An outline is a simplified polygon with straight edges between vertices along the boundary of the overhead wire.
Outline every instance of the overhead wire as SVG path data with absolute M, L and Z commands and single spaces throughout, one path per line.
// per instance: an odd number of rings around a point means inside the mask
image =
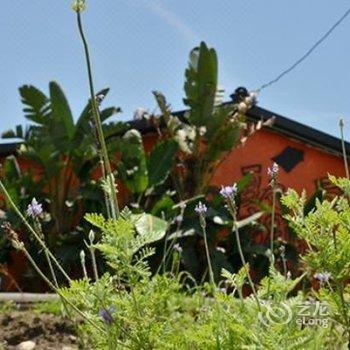
M 278 75 L 273 79 L 262 85 L 259 88 L 254 91 L 258 93 L 260 92 L 264 89 L 276 83 L 281 80 L 281 79 L 292 71 L 310 56 L 330 35 L 348 16 L 350 13 L 350 8 L 348 8 L 342 16 L 328 29 L 326 33 L 321 36 L 306 52 L 305 54 L 304 54 L 290 66 L 286 69 L 284 70 Z

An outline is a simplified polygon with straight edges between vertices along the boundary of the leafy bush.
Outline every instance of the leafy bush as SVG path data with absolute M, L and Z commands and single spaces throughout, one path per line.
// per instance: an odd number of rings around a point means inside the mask
M 27 162 L 28 166 L 20 167 L 17 158 L 11 156 L 6 159 L 3 169 L 3 175 L 4 183 L 16 205 L 24 212 L 31 201 L 34 197 L 43 204 L 46 215 L 41 223 L 47 244 L 59 256 L 66 266 L 74 264 L 81 248 L 84 247 L 84 232 L 89 228 L 82 219 L 85 211 L 92 211 L 105 212 L 103 191 L 96 175 L 99 170 L 100 159 L 97 142 L 94 132 L 94 127 L 91 121 L 91 102 L 88 103 L 75 123 L 67 100 L 60 86 L 52 81 L 49 86 L 49 97 L 33 86 L 24 85 L 19 89 L 23 104 L 26 119 L 33 124 L 25 128 L 19 125 L 13 130 L 3 133 L 2 138 L 16 138 L 21 142 L 17 152 L 21 162 Z M 108 135 L 123 132 L 129 127 L 123 123 L 106 123 L 110 117 L 119 112 L 119 108 L 109 107 L 101 111 L 104 133 Z M 3 217 L 17 229 L 21 229 L 21 222 L 14 213 L 10 205 L 4 202 L 6 210 Z M 99 91 L 98 96 L 107 96 L 109 89 Z M 115 142 L 112 138 L 109 142 L 109 147 L 115 147 Z M 7 262 L 8 257 L 2 259 Z

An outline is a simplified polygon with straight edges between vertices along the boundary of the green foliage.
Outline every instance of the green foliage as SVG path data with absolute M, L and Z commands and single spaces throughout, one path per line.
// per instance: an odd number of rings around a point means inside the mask
M 305 240 L 308 246 L 308 250 L 303 257 L 303 260 L 309 273 L 314 275 L 316 279 L 320 279 L 320 286 L 321 290 L 316 294 L 318 298 L 329 303 L 333 317 L 338 322 L 344 326 L 344 336 L 350 341 L 350 308 L 349 287 L 348 285 L 350 273 L 350 242 L 349 238 L 350 220 L 349 192 L 350 184 L 350 180 L 342 178 L 338 179 L 330 175 L 329 180 L 343 191 L 343 195 L 335 197 L 333 200 L 316 200 L 315 208 L 306 215 L 304 215 L 305 195 L 299 196 L 295 191 L 289 190 L 286 196 L 282 199 L 284 204 L 292 211 L 286 217 L 294 231 Z
M 82 219 L 85 211 L 97 211 L 102 212 L 104 208 L 103 200 L 104 196 L 100 183 L 94 179 L 96 172 L 99 168 L 99 157 L 94 128 L 91 116 L 91 105 L 89 101 L 75 124 L 69 104 L 61 87 L 55 82 L 49 82 L 49 97 L 32 85 L 24 85 L 19 90 L 24 107 L 23 111 L 26 118 L 31 124 L 25 128 L 20 126 L 3 134 L 3 138 L 21 138 L 21 143 L 18 149 L 18 153 L 22 160 L 29 162 L 29 170 L 21 170 L 13 156 L 9 157 L 5 162 L 2 176 L 4 183 L 17 206 L 24 212 L 28 204 L 35 198 L 42 203 L 46 214 L 42 225 L 48 245 L 68 264 L 76 260 L 77 253 L 83 245 L 84 234 L 83 230 L 86 225 Z M 104 131 L 123 132 L 128 129 L 128 125 L 121 123 L 107 123 L 108 119 L 120 110 L 114 107 L 101 110 L 101 117 L 104 122 Z M 6 217 L 16 229 L 21 229 L 21 225 L 11 208 L 5 203 Z M 107 144 L 112 148 L 118 139 L 110 139 Z M 98 93 L 107 95 L 109 89 L 104 89 Z
M 118 168 L 120 176 L 123 181 L 129 190 L 134 193 L 139 193 L 145 191 L 149 183 L 146 156 L 144 151 L 142 142 L 142 138 L 139 132 L 135 130 L 130 130 L 124 135 L 124 139 L 126 142 L 122 145 L 124 146 L 121 151 L 121 161 Z
M 145 275 L 125 289 L 120 287 L 118 274 L 114 276 L 106 274 L 96 283 L 87 283 L 87 281 L 74 281 L 71 287 L 62 291 L 66 297 L 88 315 L 100 328 L 98 329 L 86 322 L 81 327 L 81 331 L 88 337 L 91 346 L 100 349 L 117 349 L 126 347 L 132 349 L 232 349 L 232 346 L 239 349 L 247 348 L 268 349 L 302 349 L 335 348 L 342 343 L 336 337 L 338 333 L 329 326 L 325 327 L 320 326 L 304 327 L 297 323 L 298 307 L 304 300 L 301 294 L 296 297 L 285 299 L 285 293 L 274 294 L 274 298 L 262 304 L 261 317 L 253 298 L 238 299 L 233 296 L 237 289 L 242 290 L 246 280 L 245 268 L 236 275 L 232 275 L 227 271 L 223 271 L 224 276 L 230 284 L 235 286 L 234 291 L 226 293 L 218 291 L 211 297 L 207 295 L 205 287 L 191 287 L 191 281 L 187 275 L 174 275 L 170 274 L 153 276 Z M 291 290 L 299 281 L 289 280 L 275 272 L 272 276 L 271 284 L 274 290 Z M 275 322 L 264 319 L 269 310 L 281 307 L 281 301 L 291 314 L 289 322 L 278 321 L 279 314 Z M 100 315 L 101 310 L 110 310 L 111 321 L 105 322 Z M 287 281 L 288 287 L 284 287 Z M 104 332 L 108 332 L 107 338 Z
M 149 183 L 152 186 L 158 185 L 162 184 L 166 180 L 168 176 L 173 163 L 173 160 L 178 150 L 178 147 L 175 141 L 170 139 L 171 140 L 166 140 L 157 144 L 154 148 L 150 154 L 148 163 Z
M 4 314 L 9 313 L 17 308 L 14 302 L 10 301 L 6 301 L 4 302 L 0 302 L 0 314 Z
M 101 230 L 102 237 L 100 242 L 96 246 L 103 254 L 108 262 L 108 265 L 113 269 L 120 279 L 124 280 L 128 274 L 130 278 L 137 279 L 141 276 L 150 274 L 146 259 L 155 253 L 154 249 L 149 247 L 149 244 L 153 243 L 164 237 L 167 226 L 166 221 L 145 213 L 140 215 L 131 214 L 127 209 L 124 209 L 120 217 L 116 221 L 110 220 L 105 220 L 102 215 L 92 214 L 86 214 L 85 218 L 91 224 Z
M 190 107 L 191 111 L 189 119 L 192 124 L 198 127 L 206 125 L 213 112 L 216 91 L 217 89 L 218 65 L 216 53 L 214 49 L 209 49 L 203 41 L 199 48 L 195 48 L 190 54 L 189 66 L 185 73 L 186 78 L 185 87 L 186 97 L 184 100 L 185 104 Z
M 37 303 L 33 305 L 33 311 L 37 313 L 44 313 L 48 314 L 57 315 L 58 316 L 63 314 L 64 312 L 63 307 L 61 302 L 57 300 L 58 301 L 50 301 Z

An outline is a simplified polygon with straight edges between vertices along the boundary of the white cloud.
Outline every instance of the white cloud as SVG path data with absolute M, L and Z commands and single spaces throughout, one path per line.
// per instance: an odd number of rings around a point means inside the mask
M 176 16 L 173 12 L 169 11 L 164 5 L 162 5 L 159 1 L 145 0 L 143 2 L 148 9 L 153 13 L 159 17 L 167 24 L 171 27 L 175 29 L 182 37 L 188 41 L 191 45 L 196 44 L 200 41 L 199 37 L 191 27 L 187 24 L 180 18 Z

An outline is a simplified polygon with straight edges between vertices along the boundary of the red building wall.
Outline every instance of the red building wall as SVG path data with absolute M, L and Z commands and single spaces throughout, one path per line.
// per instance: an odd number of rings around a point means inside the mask
M 344 176 L 344 167 L 342 157 L 285 136 L 267 129 L 259 131 L 249 138 L 245 144 L 235 149 L 228 154 L 215 172 L 212 182 L 215 186 L 227 185 L 239 180 L 246 174 L 250 172 L 254 175 L 249 185 L 242 194 L 242 203 L 239 216 L 244 217 L 260 210 L 255 200 L 271 203 L 271 191 L 269 187 L 269 180 L 267 174 L 267 168 L 271 166 L 274 158 L 282 154 L 289 148 L 300 153 L 297 161 L 292 162 L 293 168 L 286 171 L 280 165 L 279 184 L 282 190 L 293 188 L 299 192 L 305 190 L 310 197 L 315 191 L 319 181 L 332 192 L 337 190 L 328 181 L 328 174 L 339 176 Z M 288 239 L 288 231 L 285 222 L 282 218 L 280 209 L 278 206 L 276 216 L 277 227 L 276 234 L 283 239 Z M 22 258 L 14 254 L 15 260 L 20 264 L 16 266 L 10 266 L 11 275 L 17 276 L 23 266 Z M 146 150 L 150 150 L 155 142 L 156 134 L 149 134 L 144 136 L 144 145 Z M 263 243 L 266 238 L 266 232 L 257 232 L 254 236 L 256 243 Z M 268 232 L 270 221 L 269 215 L 265 215 L 262 219 L 262 224 L 266 226 Z M 20 167 L 27 168 L 31 165 L 24 160 L 20 160 Z M 125 189 L 121 185 L 119 195 L 125 198 Z M 282 160 L 289 163 L 288 154 Z

